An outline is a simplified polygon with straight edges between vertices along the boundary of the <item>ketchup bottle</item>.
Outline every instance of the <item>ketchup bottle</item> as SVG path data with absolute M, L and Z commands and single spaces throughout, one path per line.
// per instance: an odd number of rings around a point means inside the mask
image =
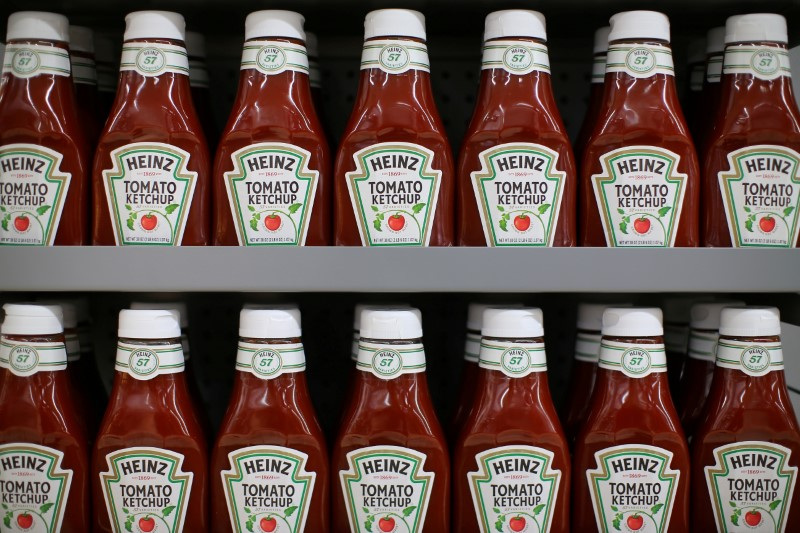
M 193 409 L 185 379 L 183 353 L 180 337 L 179 316 L 175 310 L 122 310 L 120 314 L 114 383 L 108 407 L 94 446 L 93 469 L 94 532 L 123 532 L 134 526 L 141 531 L 208 531 L 206 436 Z
M 459 195 L 458 240 L 460 246 L 573 246 L 576 240 L 575 217 L 576 168 L 571 146 L 552 91 L 544 16 L 536 11 L 506 10 L 491 13 L 487 16 L 484 37 L 481 83 L 475 108 L 462 148 L 458 165 Z
M 714 375 L 703 423 L 695 435 L 692 453 L 692 505 L 706 511 L 695 515 L 695 531 L 724 531 L 735 532 L 764 531 L 787 532 L 800 531 L 800 492 L 795 489 L 798 473 L 798 456 L 800 452 L 800 428 L 787 390 L 780 337 L 780 317 L 777 308 L 742 307 L 722 309 Z
M 787 26 L 783 16 L 770 14 L 753 14 L 730 17 L 726 25 L 726 44 L 723 71 L 721 108 L 707 145 L 704 169 L 704 242 L 706 246 L 735 247 L 796 247 L 800 241 L 800 117 L 793 93 L 787 46 Z
M 193 103 L 208 143 L 209 152 L 212 156 L 215 152 L 219 133 L 216 128 L 213 111 L 213 103 L 210 92 L 210 78 L 206 62 L 206 41 L 204 36 L 198 32 L 186 31 L 186 47 L 189 60 L 189 76 Z
M 275 309 L 243 309 L 240 316 L 239 342 L 236 364 L 237 374 L 233 392 L 211 459 L 213 532 L 249 531 L 255 526 L 256 531 L 329 531 L 329 468 L 326 444 L 309 395 L 305 374 L 305 357 L 301 338 L 300 313 L 297 308 Z
M 583 533 L 617 531 L 621 530 L 680 533 L 689 533 L 689 451 L 670 394 L 666 375 L 667 363 L 664 348 L 661 310 L 656 308 L 609 308 L 604 311 L 601 345 L 596 383 L 587 420 L 576 439 L 573 460 L 572 507 L 573 530 Z
M 3 503 L 2 511 L 4 531 L 86 531 L 90 530 L 89 453 L 85 428 L 71 392 L 66 372 L 67 356 L 60 307 L 20 304 L 7 304 L 3 306 L 5 314 L 0 341 L 0 497 Z
M 677 396 L 682 371 L 687 356 L 690 331 L 690 317 L 692 305 L 697 302 L 698 298 L 690 296 L 677 296 L 673 295 L 662 299 L 660 306 L 663 310 L 664 324 L 664 337 L 668 371 L 667 372 L 670 389 L 673 396 Z
M 95 36 L 99 106 L 100 114 L 103 120 L 102 127 L 107 119 L 115 98 L 118 85 L 118 57 L 115 47 L 116 42 L 106 35 L 96 35 Z
M 422 340 L 421 315 L 417 309 L 365 309 L 362 313 L 357 376 L 351 401 L 342 423 L 332 455 L 332 474 L 338 477 L 338 483 L 333 481 L 333 507 L 331 531 L 358 533 L 373 531 L 408 531 L 422 533 L 440 533 L 449 531 L 449 461 L 447 447 L 430 398 L 425 373 L 425 356 Z
M 2 71 L 0 68 L 0 102 L 2 102 L 2 98 L 4 89 L 6 84 L 6 78 L 2 76 Z M 0 57 L 3 57 L 3 61 L 5 61 L 5 44 L 2 42 L 0 42 Z
M 702 420 L 703 411 L 711 385 L 719 327 L 720 314 L 723 308 L 745 304 L 739 301 L 728 301 L 726 302 L 705 302 L 697 303 L 692 306 L 687 356 L 684 363 L 679 385 L 676 389 L 676 406 L 688 442 L 691 442 L 698 425 Z
M 598 116 L 603 106 L 604 98 L 604 84 L 606 69 L 606 62 L 608 47 L 608 37 L 610 30 L 609 25 L 597 29 L 594 34 L 593 51 L 593 59 L 591 77 L 591 84 L 587 109 L 581 127 L 573 145 L 574 154 L 576 162 L 580 167 L 583 160 L 583 155 L 587 144 L 597 124 Z
M 702 119 L 699 123 L 695 135 L 695 144 L 697 149 L 698 157 L 702 157 L 706 150 L 706 143 L 715 123 L 717 114 L 719 112 L 721 96 L 721 82 L 723 59 L 725 26 L 711 28 L 707 33 L 706 42 L 706 50 L 705 73 L 703 84 L 701 100 L 701 110 L 699 115 Z
M 330 243 L 330 155 L 323 129 L 314 108 L 309 82 L 309 69 L 302 15 L 289 11 L 256 11 L 247 16 L 238 95 L 227 125 L 223 132 L 214 168 L 215 222 L 215 244 L 252 246 L 265 245 L 326 245 Z
M 96 150 L 94 162 L 94 210 L 93 241 L 95 245 L 208 245 L 210 230 L 209 156 L 205 139 L 191 99 L 188 59 L 184 44 L 185 22 L 180 14 L 162 11 L 139 11 L 127 15 L 117 96 Z
M 616 14 L 611 19 L 603 107 L 583 157 L 579 211 L 580 242 L 583 246 L 650 247 L 698 246 L 699 173 L 696 154 L 677 98 L 670 40 L 669 21 L 665 15 L 650 11 L 631 11 Z
M 340 143 L 335 166 L 335 245 L 388 246 L 452 246 L 454 239 L 454 199 L 453 163 L 451 150 L 433 98 L 430 80 L 424 16 L 416 11 L 397 9 L 371 11 L 365 19 L 365 40 L 361 63 L 361 77 L 356 103 Z
M 454 531 L 461 533 L 497 531 L 527 531 L 570 532 L 569 497 L 570 472 L 569 449 L 551 398 L 547 378 L 542 311 L 536 308 L 496 309 L 484 311 L 476 401 L 457 443 L 454 453 Z
M 595 385 L 601 342 L 602 317 L 605 309 L 613 305 L 598 303 L 579 303 L 577 311 L 577 329 L 573 360 L 569 383 L 569 389 L 572 393 L 568 397 L 563 419 L 564 430 L 569 444 L 572 445 L 586 420 L 591 405 L 592 393 Z M 630 304 L 614 304 L 613 307 L 624 307 Z
M 0 188 L 5 192 L 0 197 L 0 245 L 53 246 L 86 244 L 88 228 L 88 196 L 87 171 L 89 150 L 76 106 L 68 48 L 68 22 L 66 17 L 53 13 L 26 11 L 13 14 L 9 17 L 3 74 L 4 84 L 0 112 Z
M 70 45 L 70 57 L 74 86 L 78 109 L 81 116 L 87 142 L 92 150 L 96 144 L 101 130 L 105 121 L 105 117 L 101 118 L 98 105 L 97 72 L 94 50 L 94 33 L 89 27 L 69 25 Z

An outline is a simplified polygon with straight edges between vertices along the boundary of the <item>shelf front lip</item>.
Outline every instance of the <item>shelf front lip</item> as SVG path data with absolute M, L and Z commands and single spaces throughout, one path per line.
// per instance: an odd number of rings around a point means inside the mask
M 267 248 L 215 247 L 154 248 L 136 247 L 74 247 L 20 248 L 0 247 L 0 291 L 261 292 L 477 292 L 482 293 L 523 292 L 800 292 L 800 249 L 625 249 L 589 248 L 509 249 L 468 248 L 405 248 L 383 249 L 348 247 Z

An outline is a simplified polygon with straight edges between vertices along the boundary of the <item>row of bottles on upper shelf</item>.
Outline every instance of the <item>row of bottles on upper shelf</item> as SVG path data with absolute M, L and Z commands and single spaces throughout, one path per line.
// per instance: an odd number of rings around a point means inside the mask
M 299 310 L 293 306 L 245 306 L 240 315 L 235 384 L 222 425 L 209 449 L 209 427 L 184 374 L 188 345 L 182 338 L 180 313 L 173 309 L 131 309 L 120 311 L 114 383 L 102 423 L 94 417 L 93 389 L 78 361 L 77 318 L 57 305 L 6 304 L 0 344 L 0 490 L 6 527 L 21 531 L 168 532 L 190 531 L 466 533 L 636 531 L 646 532 L 797 531 L 800 526 L 800 491 L 794 493 L 800 449 L 800 433 L 784 378 L 778 309 L 741 306 L 739 302 L 697 303 L 692 310 L 692 332 L 684 378 L 688 395 L 678 398 L 685 414 L 688 396 L 708 396 L 700 418 L 681 417 L 673 404 L 667 379 L 668 353 L 660 309 L 592 304 L 580 306 L 571 405 L 563 430 L 549 392 L 542 311 L 534 307 L 471 305 L 461 409 L 451 424 L 450 448 L 429 396 L 420 312 L 408 306 L 363 306 L 357 311 L 355 357 L 346 404 L 336 440 L 328 449 L 309 396 Z
M 544 16 L 535 11 L 495 11 L 486 18 L 480 88 L 475 111 L 456 162 L 431 93 L 424 16 L 410 10 L 380 10 L 367 14 L 358 97 L 334 159 L 313 102 L 302 15 L 286 11 L 258 11 L 247 16 L 238 95 L 220 139 L 197 118 L 209 115 L 207 95 L 190 93 L 191 58 L 186 54 L 183 16 L 174 13 L 149 11 L 128 14 L 116 98 L 104 127 L 82 95 L 76 108 L 70 74 L 68 19 L 51 13 L 23 12 L 10 16 L 0 112 L 0 244 L 208 245 L 518 246 L 576 246 L 663 247 L 681 246 L 792 247 L 798 245 L 800 184 L 800 118 L 791 89 L 786 21 L 781 15 L 755 14 L 729 17 L 725 30 L 714 29 L 702 105 L 695 105 L 690 120 L 697 125 L 694 143 L 677 98 L 668 17 L 657 12 L 635 11 L 613 15 L 610 27 L 598 31 L 590 109 L 573 151 L 552 93 Z M 91 88 L 81 83 L 86 47 L 78 44 L 73 50 L 79 96 Z M 216 158 L 209 152 L 206 134 L 216 148 Z

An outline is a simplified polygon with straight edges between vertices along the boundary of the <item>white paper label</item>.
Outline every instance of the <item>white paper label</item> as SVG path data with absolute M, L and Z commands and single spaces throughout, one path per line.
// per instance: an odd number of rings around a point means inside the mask
M 488 370 L 499 371 L 509 377 L 515 378 L 522 377 L 538 372 L 546 372 L 547 368 L 545 349 L 544 343 L 514 343 L 483 339 L 480 345 L 480 367 Z
M 240 341 L 238 347 L 236 365 L 237 370 L 250 373 L 262 379 L 272 379 L 287 373 L 301 372 L 305 370 L 306 364 L 303 345 L 299 343 L 291 344 L 254 344 Z
M 604 83 L 606 68 L 607 54 L 604 53 L 595 55 L 593 59 L 591 79 L 591 83 L 597 84 Z
M 576 338 L 574 359 L 578 361 L 586 362 L 596 364 L 598 364 L 602 336 L 598 334 L 578 332 Z
M 465 360 L 472 363 L 478 364 L 480 357 L 480 350 L 481 336 L 480 332 L 476 332 L 468 329 L 466 337 L 464 356 Z
M 183 354 L 183 348 L 181 344 L 160 345 L 152 345 L 132 344 L 120 342 L 117 345 L 115 371 L 126 373 L 138 380 L 149 380 L 161 375 L 178 373 L 184 371 L 185 362 Z
M 729 171 L 719 172 L 718 179 L 733 247 L 793 247 L 797 244 L 800 222 L 800 154 L 789 148 L 771 145 L 757 145 L 741 148 L 728 154 Z
M 717 55 L 713 55 L 708 57 L 706 65 L 706 81 L 709 83 L 719 83 L 721 80 L 723 65 L 724 55 L 721 54 Z
M 155 245 L 178 246 L 182 241 L 196 185 L 198 174 L 187 169 L 190 157 L 189 153 L 175 146 L 163 143 L 149 143 L 141 142 L 121 146 L 110 153 L 112 168 L 102 171 L 104 188 L 113 225 L 116 245 Z
M 744 441 L 719 447 L 714 450 L 715 465 L 704 468 L 710 498 L 718 531 L 725 533 L 785 533 L 797 475 L 797 468 L 788 464 L 792 450 L 777 444 L 757 441 Z
M 311 153 L 297 146 L 281 143 L 259 143 L 242 148 L 231 155 L 234 170 L 224 173 L 225 185 L 229 204 L 236 228 L 239 245 L 304 245 L 316 194 L 319 177 L 319 171 L 309 169 Z
M 0 532 L 58 533 L 62 531 L 62 523 L 67 504 L 73 472 L 62 467 L 64 453 L 55 449 L 28 443 L 11 443 L 0 445 L 0 514 L 2 518 Z
M 306 471 L 308 456 L 304 452 L 277 446 L 253 446 L 232 451 L 228 454 L 230 470 L 220 472 L 228 510 L 234 533 L 256 532 L 301 533 L 305 531 L 305 526 L 317 473 Z
M 0 340 L 0 368 L 5 368 L 15 375 L 21 377 L 28 377 L 40 372 L 59 371 L 67 369 L 67 353 L 65 344 L 60 342 L 27 342 L 11 340 L 4 336 Z
M 495 69 L 501 69 L 516 75 L 524 75 L 536 71 L 550 74 L 550 68 L 548 50 L 546 45 L 530 41 L 498 40 L 483 43 L 482 70 Z
M 628 531 L 647 533 L 667 533 L 671 514 L 680 477 L 680 471 L 670 468 L 673 454 L 668 450 L 652 446 L 631 444 L 606 448 L 595 453 L 597 468 L 586 472 L 598 529 L 605 532 Z
M 476 455 L 478 471 L 469 473 L 468 477 L 473 503 L 481 533 L 526 531 L 546 533 L 550 530 L 562 472 L 553 468 L 554 454 L 548 450 L 529 446 L 503 446 L 484 451 Z
M 280 41 L 262 40 L 245 41 L 240 70 L 254 69 L 265 75 L 274 75 L 289 71 L 301 72 L 309 75 L 309 62 L 306 48 L 302 45 Z
M 41 75 L 70 76 L 71 72 L 70 58 L 67 50 L 50 45 L 28 44 L 8 44 L 5 49 L 2 73 L 9 73 L 14 77 L 26 79 Z
M 757 46 L 749 45 L 734 44 L 726 46 L 724 55 L 723 74 L 748 74 L 762 80 L 774 80 L 780 77 L 791 77 L 790 61 L 788 51 L 785 47 L 761 45 Z
M 552 246 L 560 211 L 566 173 L 557 169 L 558 153 L 542 145 L 527 143 L 512 143 L 499 145 L 483 151 L 478 156 L 482 169 L 471 174 L 473 187 L 486 240 L 489 246 Z
M 695 330 L 690 330 L 688 350 L 688 356 L 693 359 L 714 363 L 715 359 L 717 342 L 719 337 L 716 332 Z
M 592 176 L 592 184 L 608 247 L 670 247 L 674 245 L 684 200 L 687 175 L 676 172 L 680 162 L 680 155 L 665 149 L 653 146 L 630 146 L 610 151 L 599 158 L 604 172 Z
M 127 531 L 166 533 L 182 533 L 192 486 L 193 473 L 182 471 L 184 455 L 159 448 L 136 447 L 119 450 L 106 455 L 108 471 L 99 474 L 107 513 L 114 531 L 121 533 Z
M 97 85 L 97 72 L 95 60 L 93 58 L 70 54 L 73 81 L 77 84 Z
M 427 148 L 416 144 L 399 143 L 379 143 L 360 150 L 353 155 L 357 170 L 346 174 L 347 185 L 362 244 L 366 246 L 428 246 L 437 207 L 442 171 L 433 169 L 435 154 Z
M 763 376 L 773 371 L 784 371 L 784 361 L 780 342 L 751 343 L 725 338 L 718 341 L 716 355 L 716 366 L 741 371 L 750 376 L 757 377 Z
M 600 354 L 598 363 L 600 368 L 622 372 L 626 376 L 634 378 L 642 378 L 652 373 L 667 372 L 667 365 L 665 348 L 663 344 L 640 344 L 603 340 L 601 343 Z
M 153 77 L 168 73 L 189 75 L 189 62 L 185 47 L 170 44 L 139 42 L 134 42 L 123 43 L 120 72 L 133 71 L 145 77 Z
M 609 46 L 606 64 L 606 73 L 623 72 L 628 75 L 637 78 L 648 78 L 658 74 L 674 76 L 674 68 L 672 52 L 669 46 L 638 43 L 618 44 Z
M 389 74 L 400 74 L 412 70 L 430 71 L 430 66 L 426 44 L 413 41 L 405 40 L 378 39 L 364 42 L 361 61 L 361 70 L 377 68 Z
M 355 450 L 347 454 L 348 470 L 339 471 L 341 484 L 350 524 L 350 531 L 355 533 L 382 532 L 420 533 L 423 529 L 429 501 L 436 474 L 423 470 L 427 455 L 408 448 L 392 446 L 375 446 Z
M 0 245 L 38 245 L 50 246 L 54 244 L 71 181 L 71 174 L 61 171 L 62 154 L 43 146 L 27 144 L 8 144 L 0 147 Z
M 372 343 L 362 340 L 359 343 L 359 350 L 356 368 L 362 371 L 369 372 L 380 379 L 389 380 L 404 374 L 424 372 L 426 367 L 424 348 L 422 344 L 408 344 L 396 345 Z

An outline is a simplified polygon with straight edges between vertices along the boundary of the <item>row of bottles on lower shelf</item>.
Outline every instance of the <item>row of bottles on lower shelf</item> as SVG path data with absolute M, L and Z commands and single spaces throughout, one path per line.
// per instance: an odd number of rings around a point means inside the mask
M 580 307 L 572 404 L 562 426 L 549 393 L 542 310 L 524 306 L 472 306 L 461 410 L 452 423 L 449 447 L 429 395 L 420 311 L 406 306 L 364 306 L 359 310 L 348 401 L 335 442 L 327 445 L 308 394 L 299 309 L 293 306 L 245 306 L 240 315 L 235 385 L 224 420 L 213 442 L 205 413 L 186 378 L 180 312 L 165 305 L 120 311 L 114 383 L 102 421 L 93 414 L 103 406 L 81 365 L 74 312 L 56 305 L 6 304 L 0 344 L 0 490 L 5 526 L 24 531 L 261 531 L 368 532 L 671 531 L 796 531 L 800 526 L 799 493 L 795 493 L 800 431 L 785 385 L 778 309 L 742 306 L 740 302 L 697 303 L 692 310 L 692 330 L 679 416 L 670 395 L 662 313 L 658 308 L 588 305 Z
M 104 126 L 75 107 L 67 17 L 49 12 L 20 12 L 11 14 L 0 104 L 0 245 L 190 245 L 299 246 L 307 245 L 548 247 L 553 246 L 665 247 L 796 247 L 800 238 L 800 117 L 792 91 L 786 19 L 778 14 L 733 15 L 706 58 L 713 69 L 702 106 L 694 99 L 691 120 L 708 123 L 691 133 L 678 100 L 667 15 L 651 11 L 628 11 L 611 16 L 610 26 L 598 31 L 594 60 L 598 68 L 585 124 L 573 147 L 559 112 L 551 83 L 545 16 L 528 10 L 495 11 L 486 17 L 480 87 L 476 107 L 458 158 L 454 157 L 431 87 L 424 15 L 407 9 L 383 9 L 367 14 L 359 87 L 352 115 L 335 152 L 319 119 L 311 90 L 303 15 L 287 11 L 257 11 L 246 17 L 238 96 L 219 140 L 201 123 L 210 105 L 201 88 L 192 91 L 183 15 L 162 11 L 139 11 L 127 15 L 117 95 Z M 78 39 L 77 68 L 86 67 L 85 39 Z

